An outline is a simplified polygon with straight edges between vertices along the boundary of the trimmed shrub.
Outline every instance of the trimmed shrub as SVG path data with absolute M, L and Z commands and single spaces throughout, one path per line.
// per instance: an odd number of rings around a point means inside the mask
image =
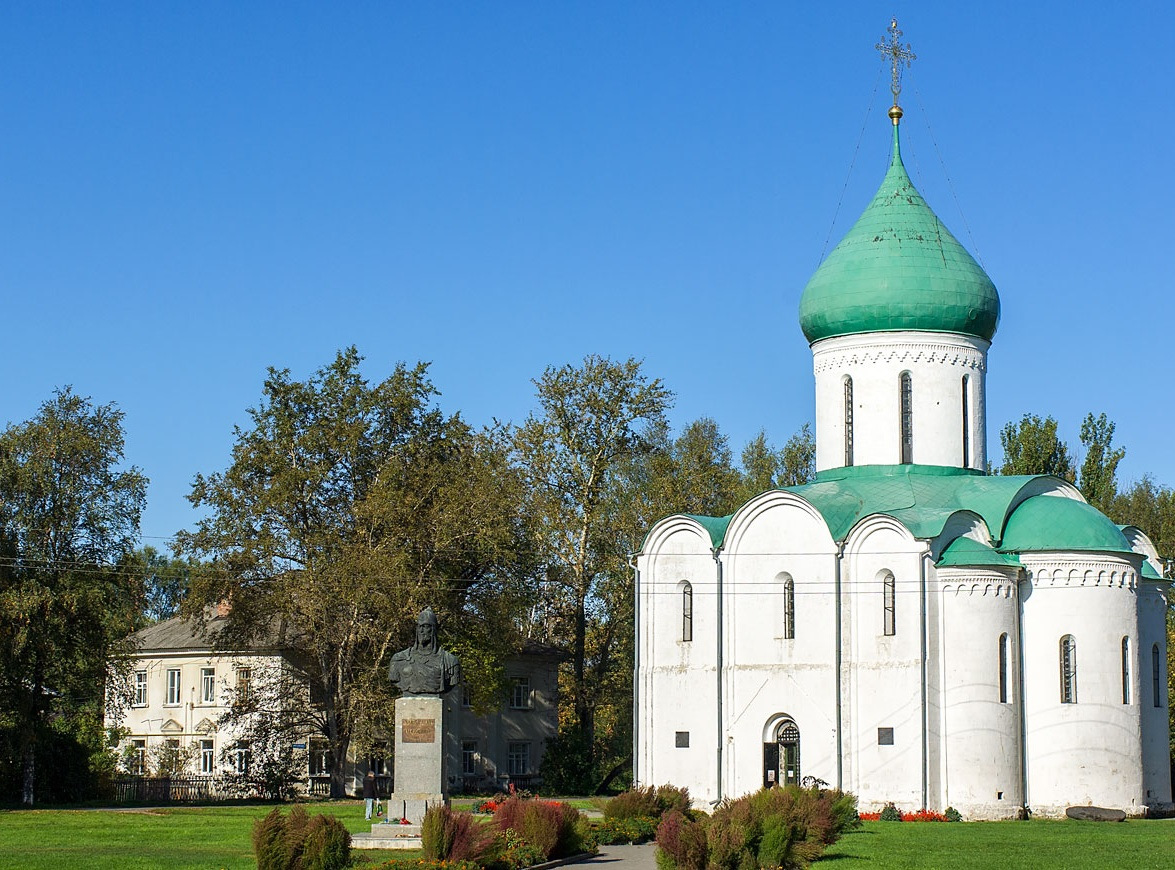
M 617 795 L 607 802 L 603 810 L 605 818 L 612 819 L 653 818 L 659 818 L 662 814 L 661 808 L 658 802 L 656 790 L 651 787 L 636 787 Z
M 896 807 L 893 802 L 888 802 L 883 808 L 879 814 L 879 821 L 898 822 L 903 821 L 901 812 Z
M 258 870 L 286 870 L 290 863 L 288 850 L 285 837 L 285 821 L 280 808 L 275 807 L 270 813 L 254 822 L 252 830 L 252 839 Z
M 284 818 L 279 807 L 254 823 L 252 837 L 258 870 L 336 870 L 347 866 L 350 858 L 350 836 L 345 827 L 337 818 L 323 814 L 311 818 L 302 806 L 296 804 Z
M 821 856 L 826 846 L 836 841 L 843 832 L 860 824 L 853 795 L 817 787 L 788 786 L 763 790 L 736 800 L 723 802 L 701 832 L 705 835 L 702 844 L 709 852 L 698 856 L 696 846 L 687 838 L 697 836 L 698 830 L 689 828 L 687 816 L 679 811 L 666 813 L 658 830 L 657 844 L 669 857 L 658 861 L 667 870 L 670 863 L 678 870 L 758 870 L 762 868 L 803 868 Z
M 506 829 L 495 838 L 491 848 L 483 858 L 482 865 L 491 870 L 523 870 L 543 862 L 545 857 L 540 850 L 525 841 L 520 834 L 511 829 Z
M 653 819 L 641 817 L 623 819 L 612 819 L 606 818 L 593 823 L 592 828 L 598 843 L 606 845 L 623 844 L 638 844 L 646 842 L 654 838 L 657 830 L 657 825 Z
M 952 806 L 948 806 L 944 813 L 944 820 L 947 822 L 958 822 L 962 821 L 962 815 Z
M 367 870 L 483 870 L 477 863 L 468 861 L 460 861 L 444 862 L 425 859 L 390 860 L 379 864 L 367 864 L 361 865 Z
M 427 860 L 444 861 L 480 861 L 492 845 L 493 831 L 484 827 L 470 813 L 454 811 L 449 807 L 442 804 L 428 808 L 422 821 L 421 833 L 424 856 Z
M 688 813 L 692 806 L 692 802 L 687 788 L 666 784 L 656 788 L 656 800 L 661 815 L 671 810 L 677 810 L 683 813 Z
M 501 831 L 511 830 L 519 835 L 529 844 L 542 852 L 544 859 L 562 858 L 595 848 L 589 824 L 579 811 L 567 804 L 548 801 L 510 798 L 499 806 L 494 816 L 495 823 Z
M 658 867 L 663 867 L 667 864 L 676 870 L 706 870 L 710 853 L 705 822 L 691 819 L 679 810 L 671 810 L 662 817 L 656 833 Z
M 343 823 L 333 815 L 319 814 L 310 819 L 306 827 L 298 870 L 339 870 L 348 866 L 350 859 L 351 837 Z

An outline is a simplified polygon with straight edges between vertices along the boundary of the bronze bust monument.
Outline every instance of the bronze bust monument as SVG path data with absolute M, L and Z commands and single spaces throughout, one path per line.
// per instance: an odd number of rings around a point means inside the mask
M 427 606 L 419 615 L 416 627 L 416 641 L 412 646 L 393 655 L 389 669 L 389 679 L 396 684 L 404 695 L 440 695 L 450 690 L 461 681 L 460 665 L 456 656 L 441 648 L 437 636 L 438 621 L 434 611 Z

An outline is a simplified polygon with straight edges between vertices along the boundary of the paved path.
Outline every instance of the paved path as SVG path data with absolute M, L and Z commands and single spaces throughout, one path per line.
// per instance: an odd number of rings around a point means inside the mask
M 640 845 L 617 845 L 601 846 L 597 855 L 578 862 L 576 866 L 592 866 L 601 870 L 656 870 L 655 852 L 656 846 L 652 842 Z

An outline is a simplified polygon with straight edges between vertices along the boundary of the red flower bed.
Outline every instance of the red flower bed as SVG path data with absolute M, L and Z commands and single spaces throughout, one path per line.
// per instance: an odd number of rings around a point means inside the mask
M 943 814 L 923 809 L 913 812 L 901 812 L 901 821 L 906 822 L 945 822 L 946 818 Z M 880 821 L 880 812 L 873 812 L 871 813 L 859 813 L 859 818 L 863 821 Z

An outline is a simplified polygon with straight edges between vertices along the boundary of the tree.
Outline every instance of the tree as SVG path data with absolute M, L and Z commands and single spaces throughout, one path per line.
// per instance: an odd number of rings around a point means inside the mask
M 1075 481 L 1074 465 L 1068 447 L 1057 435 L 1057 421 L 1050 416 L 1042 420 L 1038 415 L 1025 414 L 1019 423 L 1007 423 L 999 433 L 1004 455 L 1004 461 L 998 472 L 1004 475 L 1028 475 L 1051 474 L 1071 482 Z
M 111 404 L 97 405 L 63 387 L 27 422 L 9 426 L 0 436 L 0 614 L 0 721 L 19 765 L 21 802 L 30 806 L 38 796 L 37 762 L 57 763 L 64 754 L 54 724 L 69 721 L 66 733 L 100 734 L 106 667 L 126 651 L 122 641 L 132 630 L 140 592 L 136 578 L 115 566 L 130 555 L 138 534 L 140 516 L 145 503 L 147 480 L 137 468 L 120 468 L 124 459 L 123 413 Z M 67 774 L 81 780 L 86 771 L 73 769 Z
M 457 416 L 446 416 L 432 403 L 437 393 L 427 376 L 427 364 L 399 365 L 387 379 L 370 385 L 359 372 L 361 357 L 352 346 L 303 383 L 292 379 L 288 370 L 269 369 L 259 406 L 249 411 L 250 426 L 236 429 L 232 461 L 225 472 L 196 477 L 189 500 L 209 514 L 194 530 L 177 536 L 178 551 L 212 563 L 214 570 L 193 575 L 186 610 L 199 618 L 206 608 L 226 601 L 232 606 L 219 642 L 231 649 L 246 649 L 261 641 L 278 643 L 307 691 L 290 691 L 282 700 L 290 727 L 318 731 L 328 742 L 332 759 L 331 795 L 343 795 L 345 762 L 354 737 L 365 743 L 380 729 L 389 734 L 394 693 L 385 673 L 390 654 L 410 643 L 416 615 L 427 604 L 441 616 L 446 645 L 461 656 L 479 701 L 502 690 L 505 660 L 517 638 L 513 625 L 526 572 L 517 568 L 526 554 L 517 483 L 498 432 L 474 432 Z
M 625 561 L 635 534 L 626 519 L 633 514 L 616 509 L 616 479 L 631 461 L 658 449 L 657 432 L 664 432 L 664 415 L 673 397 L 658 379 L 647 378 L 636 359 L 619 362 L 592 355 L 579 366 L 549 367 L 536 382 L 539 407 L 514 434 L 515 457 L 526 481 L 527 512 L 534 522 L 535 546 L 545 565 L 543 622 L 551 640 L 570 651 L 570 670 L 566 684 L 571 701 L 560 733 L 561 748 L 547 750 L 575 760 L 564 781 L 598 789 L 611 771 L 590 782 L 597 775 L 596 708 L 616 674 L 620 644 L 631 641 L 631 579 Z M 608 605 L 620 605 L 620 614 Z
M 1081 466 L 1079 487 L 1088 502 L 1105 513 L 1110 512 L 1117 493 L 1116 470 L 1126 452 L 1124 448 L 1112 448 L 1112 442 L 1115 424 L 1108 420 L 1105 413 L 1096 418 L 1089 412 L 1081 424 L 1080 439 L 1087 452 Z
M 815 441 L 809 423 L 804 423 L 800 429 L 790 437 L 783 448 L 778 450 L 770 445 L 765 431 L 761 431 L 744 449 L 741 455 L 742 473 L 741 501 L 745 501 L 763 492 L 784 487 L 806 484 L 815 478 Z
M 167 556 L 150 545 L 136 550 L 126 558 L 121 566 L 121 570 L 138 574 L 142 587 L 141 613 L 138 628 L 178 616 L 188 590 L 192 572 L 201 568 L 191 561 Z

